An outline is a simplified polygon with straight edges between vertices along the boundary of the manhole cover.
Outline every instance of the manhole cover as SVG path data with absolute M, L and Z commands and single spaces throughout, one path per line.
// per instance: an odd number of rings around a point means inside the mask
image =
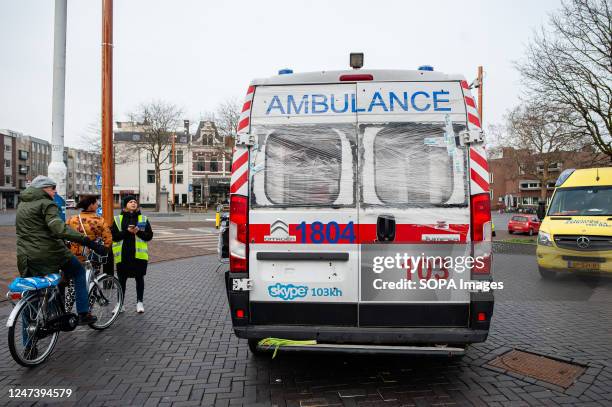
M 492 366 L 534 378 L 566 388 L 572 385 L 577 377 L 583 374 L 586 368 L 579 365 L 558 361 L 547 357 L 516 350 L 513 350 L 498 357 L 489 364 Z

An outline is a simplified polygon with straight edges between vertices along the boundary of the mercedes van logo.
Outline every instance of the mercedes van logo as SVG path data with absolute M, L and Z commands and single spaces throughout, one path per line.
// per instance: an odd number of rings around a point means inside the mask
M 585 236 L 581 236 L 576 239 L 578 249 L 579 248 L 584 249 L 588 248 L 590 244 L 590 240 L 589 238 Z

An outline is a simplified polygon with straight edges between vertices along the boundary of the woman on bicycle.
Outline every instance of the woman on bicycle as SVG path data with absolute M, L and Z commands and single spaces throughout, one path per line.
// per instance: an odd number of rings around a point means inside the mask
M 136 282 L 137 303 L 136 310 L 139 313 L 144 313 L 143 297 L 144 293 L 144 277 L 146 273 L 148 262 L 148 246 L 147 242 L 153 238 L 153 232 L 150 224 L 146 216 L 142 215 L 139 209 L 137 198 L 133 195 L 127 195 L 122 200 L 123 210 L 119 216 L 115 216 L 111 231 L 112 230 L 114 263 L 116 264 L 118 277 L 125 299 L 125 293 L 126 283 L 128 278 L 135 278 Z M 124 308 L 119 311 L 123 312 Z
M 77 207 L 81 209 L 80 214 L 72 216 L 67 223 L 68 225 L 93 241 L 102 241 L 104 246 L 109 250 L 112 244 L 112 236 L 110 228 L 102 217 L 98 216 L 96 212 L 99 205 L 97 196 L 93 195 L 80 195 Z M 86 260 L 83 256 L 83 246 L 76 242 L 71 242 L 70 247 L 71 252 L 82 262 Z M 69 284 L 66 294 L 66 309 L 71 310 L 74 300 L 74 285 Z
M 101 239 L 104 246 L 110 249 L 112 242 L 112 236 L 110 228 L 102 217 L 98 216 L 96 212 L 99 205 L 97 196 L 93 195 L 83 195 L 79 197 L 79 202 L 76 207 L 81 209 L 80 214 L 72 216 L 67 223 L 72 228 L 85 235 L 91 240 Z M 73 242 L 70 246 L 70 250 L 82 262 L 86 259 L 82 257 L 83 247 L 81 244 Z

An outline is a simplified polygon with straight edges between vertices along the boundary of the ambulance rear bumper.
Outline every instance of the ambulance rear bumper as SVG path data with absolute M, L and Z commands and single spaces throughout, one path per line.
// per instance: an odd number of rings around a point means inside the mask
M 317 326 L 271 325 L 246 325 L 244 326 L 234 326 L 234 332 L 238 337 L 248 339 L 259 339 L 269 337 L 297 340 L 315 340 L 322 343 L 385 344 L 445 344 L 462 345 L 472 343 L 478 343 L 486 341 L 489 329 L 479 329 L 444 327 L 410 328 L 376 327 Z

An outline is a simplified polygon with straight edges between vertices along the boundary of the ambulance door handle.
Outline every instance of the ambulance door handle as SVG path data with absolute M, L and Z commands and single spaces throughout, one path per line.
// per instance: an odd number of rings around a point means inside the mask
M 377 219 L 377 241 L 382 242 L 390 242 L 394 241 L 395 237 L 396 224 L 394 216 L 389 214 L 380 214 Z

